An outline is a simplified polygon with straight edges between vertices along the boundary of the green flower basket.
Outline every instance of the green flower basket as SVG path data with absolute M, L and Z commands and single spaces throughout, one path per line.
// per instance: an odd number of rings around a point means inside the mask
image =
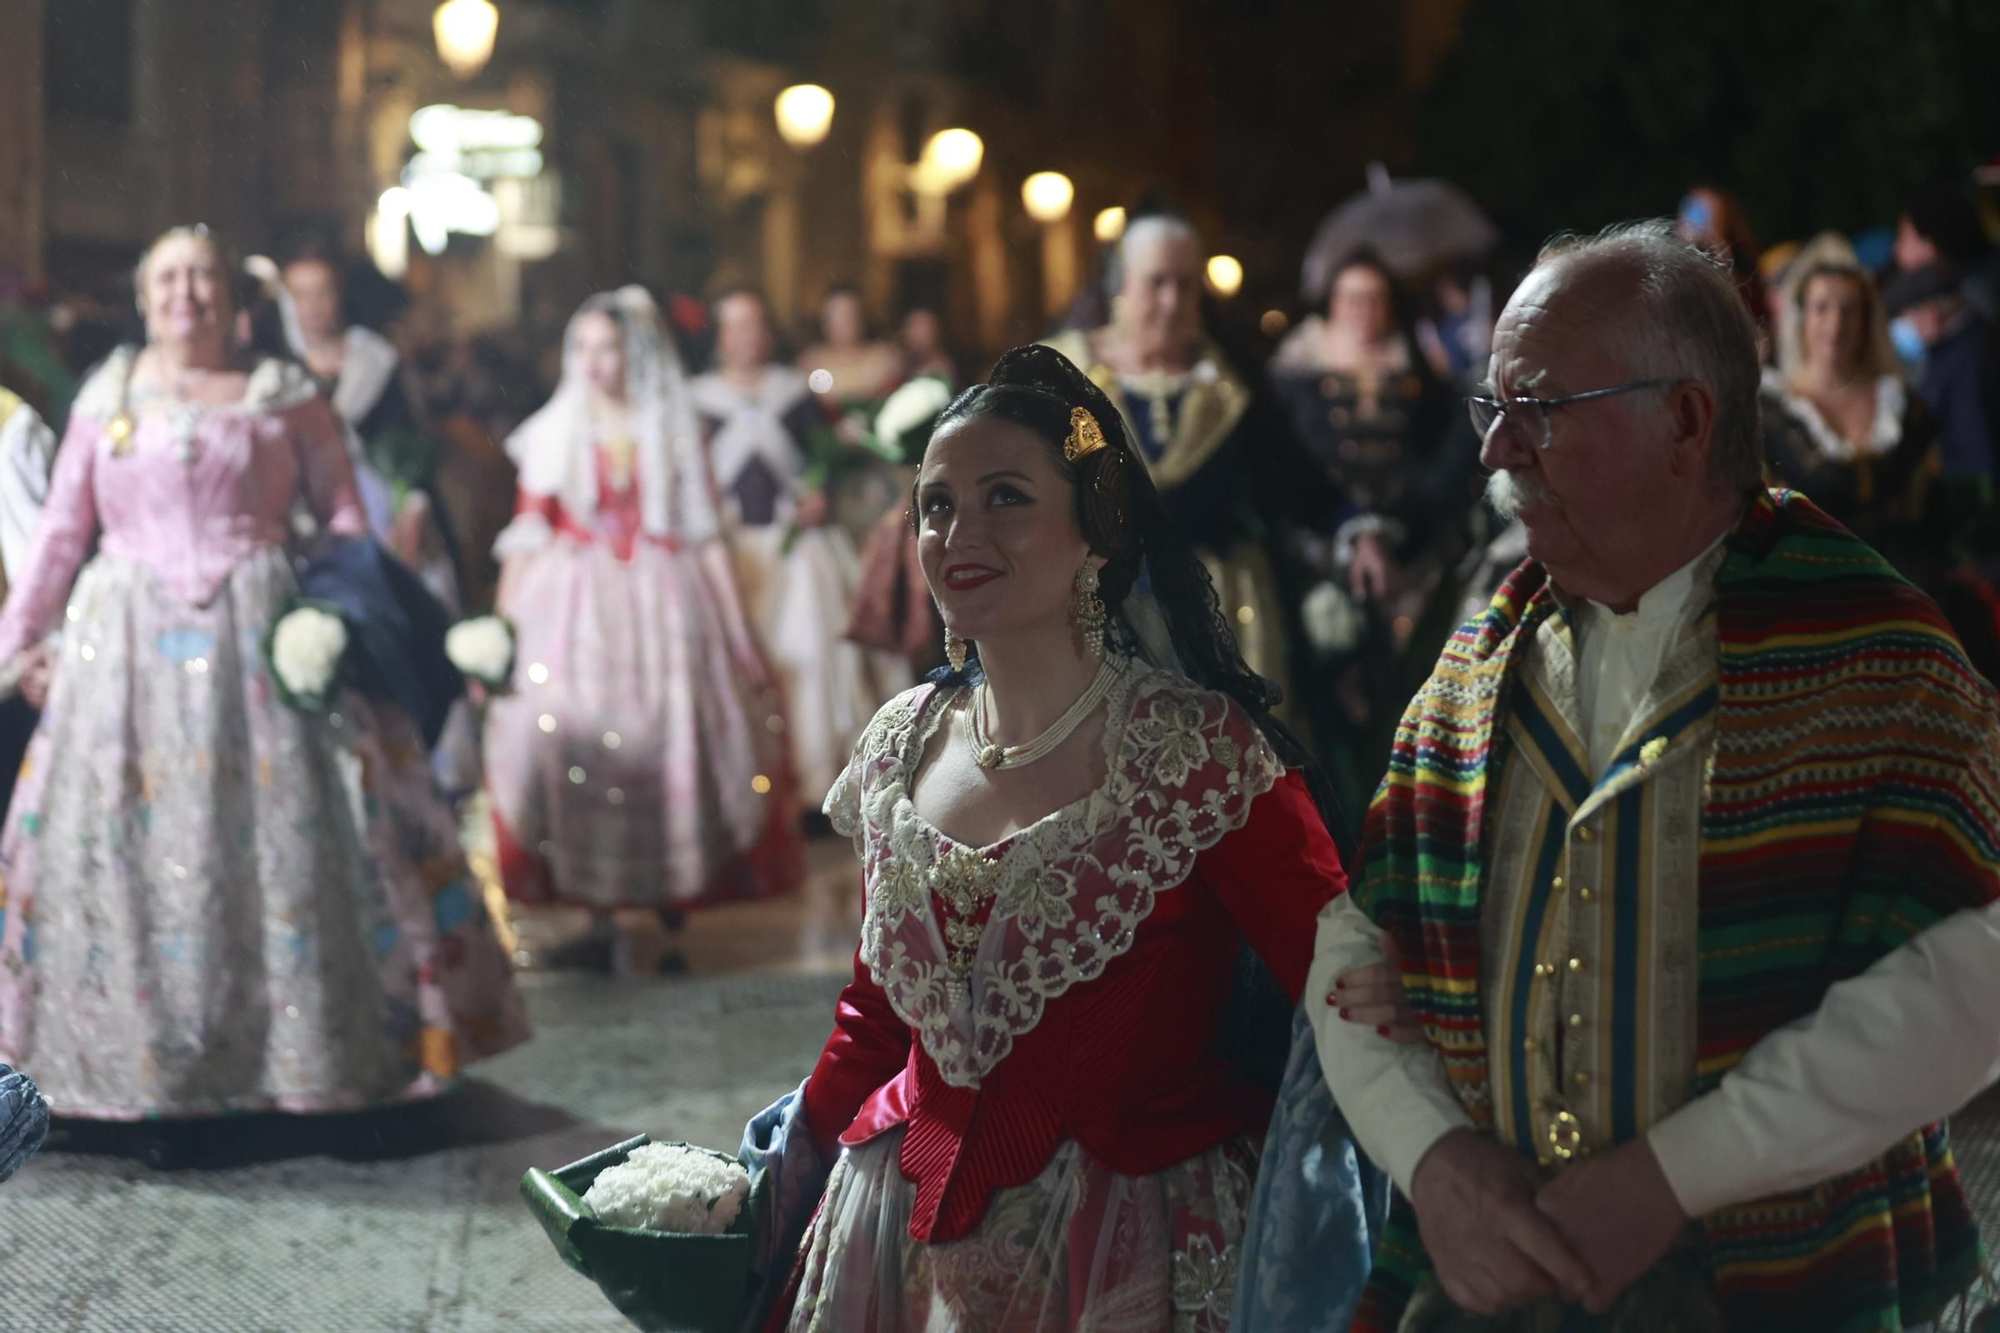
M 606 1225 L 591 1215 L 581 1198 L 601 1171 L 624 1162 L 633 1150 L 651 1141 L 641 1134 L 553 1172 L 529 1169 L 520 1183 L 522 1196 L 566 1264 L 595 1282 L 614 1307 L 647 1333 L 736 1333 L 749 1310 L 759 1279 L 753 1236 L 767 1205 L 768 1175 L 753 1175 L 751 1193 L 732 1228 L 720 1234 L 684 1234 Z M 693 1145 L 688 1145 L 730 1163 L 735 1158 Z

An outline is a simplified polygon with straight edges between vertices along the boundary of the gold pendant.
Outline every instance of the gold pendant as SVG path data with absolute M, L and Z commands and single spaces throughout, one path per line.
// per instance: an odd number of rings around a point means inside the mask
M 127 457 L 132 451 L 132 437 L 134 430 L 134 423 L 129 414 L 121 413 L 109 422 L 106 427 L 106 435 L 112 445 L 111 453 L 113 457 Z

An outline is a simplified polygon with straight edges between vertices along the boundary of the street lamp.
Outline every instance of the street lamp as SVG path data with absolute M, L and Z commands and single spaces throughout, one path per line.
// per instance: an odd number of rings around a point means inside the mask
M 778 131 L 787 144 L 799 151 L 811 149 L 823 141 L 829 132 L 835 109 L 835 98 L 826 88 L 812 84 L 801 84 L 788 87 L 777 96 L 774 107 Z
M 1206 269 L 1208 284 L 1217 295 L 1226 298 L 1232 297 L 1240 290 L 1244 275 L 1242 264 L 1235 257 L 1225 254 L 1216 254 L 1208 259 Z
M 920 187 L 934 194 L 945 195 L 968 183 L 977 175 L 983 160 L 984 143 L 975 132 L 961 128 L 948 128 L 933 135 L 927 142 L 912 177 Z
M 1062 221 L 1068 214 L 1074 198 L 1074 186 L 1068 177 L 1060 172 L 1041 171 L 1027 177 L 1021 188 L 1024 207 L 1031 218 L 1040 223 L 1051 224 Z
M 483 69 L 494 51 L 499 15 L 491 0 L 446 0 L 434 11 L 433 24 L 435 42 L 441 59 L 459 79 L 469 79 Z
M 1100 244 L 1109 245 L 1115 243 L 1121 238 L 1127 223 L 1127 210 L 1121 206 L 1112 206 L 1104 209 L 1097 213 L 1093 222 L 1093 234 Z

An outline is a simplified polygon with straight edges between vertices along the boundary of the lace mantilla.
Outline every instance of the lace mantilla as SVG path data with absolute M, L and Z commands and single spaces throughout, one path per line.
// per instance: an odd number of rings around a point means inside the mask
M 934 829 L 918 814 L 910 797 L 911 780 L 954 695 L 929 685 L 905 693 L 880 710 L 826 801 L 827 816 L 857 844 L 868 888 L 859 956 L 950 1085 L 975 1088 L 1042 1017 L 1046 1005 L 1129 951 L 1158 894 L 1182 885 L 1200 853 L 1246 821 L 1251 803 L 1275 784 L 1284 767 L 1242 708 L 1171 673 L 1135 666 L 1121 679 L 1107 700 L 1106 779 L 1095 791 L 988 848 L 966 847 Z M 993 903 L 968 969 L 954 971 L 932 896 L 958 901 L 991 896 Z
M 269 356 L 259 361 L 248 377 L 243 398 L 236 403 L 207 406 L 199 410 L 210 413 L 283 411 L 316 397 L 318 390 L 309 373 L 296 363 Z M 85 381 L 74 402 L 73 410 L 97 421 L 108 421 L 128 410 L 130 376 L 137 357 L 137 349 L 128 345 L 115 349 Z

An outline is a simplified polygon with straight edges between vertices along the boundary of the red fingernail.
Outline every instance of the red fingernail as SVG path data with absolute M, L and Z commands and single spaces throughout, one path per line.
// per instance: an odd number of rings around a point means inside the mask
M 1344 979 L 1337 979 L 1336 984 L 1336 990 L 1344 989 L 1345 985 Z
M 1350 1019 L 1351 1015 L 1349 1010 L 1342 1008 L 1339 1012 L 1339 1016 L 1344 1020 Z
M 1377 1034 L 1381 1036 L 1386 1036 L 1390 1035 L 1390 1028 L 1386 1025 L 1378 1025 L 1376 1028 Z

